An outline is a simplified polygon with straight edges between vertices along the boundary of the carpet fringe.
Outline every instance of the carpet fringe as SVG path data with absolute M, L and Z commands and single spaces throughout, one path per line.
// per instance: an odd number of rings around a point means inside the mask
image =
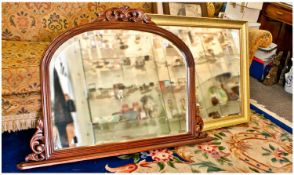
M 5 132 L 14 132 L 28 129 L 33 128 L 35 128 L 38 115 L 37 113 L 27 113 L 29 114 L 12 115 L 6 116 L 2 116 L 2 133 Z

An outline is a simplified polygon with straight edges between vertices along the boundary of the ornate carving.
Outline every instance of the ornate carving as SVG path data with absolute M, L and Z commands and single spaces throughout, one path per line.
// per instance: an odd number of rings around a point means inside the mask
M 131 22 L 147 24 L 154 24 L 152 25 L 156 24 L 152 22 L 150 17 L 145 14 L 142 10 L 136 9 L 132 9 L 127 6 L 123 6 L 121 7 L 117 7 L 111 8 L 107 10 L 104 13 L 100 14 L 102 13 L 97 14 L 97 19 L 94 20 L 94 22 Z
M 44 143 L 43 126 L 43 121 L 40 119 L 38 119 L 37 128 L 37 130 L 31 139 L 30 144 L 31 150 L 32 148 L 33 153 L 29 154 L 25 159 L 26 162 L 31 161 L 40 161 L 45 159 L 45 147 Z
M 203 138 L 207 137 L 207 133 L 203 132 L 202 131 L 204 123 L 202 118 L 200 116 L 200 112 L 199 107 L 200 107 L 198 103 L 196 106 L 196 114 L 195 118 L 196 124 L 195 126 L 197 135 L 198 135 L 198 138 Z
M 198 103 L 196 106 L 196 110 L 195 108 L 196 112 L 196 117 L 195 115 L 196 120 L 195 118 L 196 124 L 196 131 L 198 132 L 202 131 L 204 123 L 201 117 L 200 116 L 200 109 L 199 111 L 200 106 Z

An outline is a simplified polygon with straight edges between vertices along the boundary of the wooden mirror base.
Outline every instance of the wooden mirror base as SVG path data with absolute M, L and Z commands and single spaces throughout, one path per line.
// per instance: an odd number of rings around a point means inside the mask
M 112 152 L 108 152 L 103 154 L 101 153 L 74 157 L 70 157 L 59 159 L 51 159 L 39 161 L 33 162 L 35 161 L 27 162 L 23 162 L 18 164 L 17 167 L 18 169 L 23 170 L 35 168 L 50 166 L 61 164 L 71 163 L 76 162 L 87 160 L 92 160 L 94 159 L 108 157 L 113 156 L 117 156 L 125 154 L 130 154 L 138 152 L 147 151 L 155 149 L 159 149 L 164 148 L 179 146 L 190 144 L 196 144 L 209 141 L 213 139 L 209 137 L 208 138 L 206 133 L 202 133 L 201 136 L 194 140 L 190 140 L 177 142 L 170 143 L 162 145 L 146 147 L 142 148 L 137 148 L 126 150 L 120 151 L 120 153 L 116 152 L 118 151 Z

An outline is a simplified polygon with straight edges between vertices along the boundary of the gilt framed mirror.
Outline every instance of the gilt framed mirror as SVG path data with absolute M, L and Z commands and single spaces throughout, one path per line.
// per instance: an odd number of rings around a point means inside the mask
M 18 169 L 25 169 L 73 162 L 110 156 L 133 153 L 153 149 L 203 142 L 209 140 L 206 133 L 202 132 L 203 123 L 196 105 L 195 86 L 195 68 L 192 54 L 184 42 L 171 32 L 156 25 L 143 11 L 129 8 L 125 6 L 118 8 L 112 8 L 99 15 L 95 21 L 69 30 L 58 37 L 51 43 L 45 52 L 41 65 L 41 81 L 43 116 L 38 122 L 37 129 L 30 142 L 32 151 L 25 159 L 26 161 L 18 164 Z
M 243 21 L 218 19 L 212 18 L 204 18 L 177 16 L 149 14 L 156 24 L 168 30 L 178 36 L 189 48 L 193 55 L 195 66 L 196 101 L 199 108 L 200 114 L 204 121 L 204 130 L 208 130 L 235 125 L 248 122 L 250 118 L 249 87 L 249 69 L 248 46 L 248 31 L 247 22 Z

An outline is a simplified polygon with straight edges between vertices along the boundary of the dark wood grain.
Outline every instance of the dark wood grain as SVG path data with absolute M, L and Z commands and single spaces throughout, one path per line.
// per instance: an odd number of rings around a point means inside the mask
M 270 31 L 273 37 L 273 43 L 277 44 L 277 52 L 279 51 L 283 51 L 284 53 L 281 60 L 281 68 L 284 67 L 285 63 L 285 59 L 287 55 L 288 51 L 290 51 L 290 55 L 292 56 L 293 55 L 292 48 L 293 47 L 292 42 L 292 37 L 293 39 L 292 32 L 292 7 L 289 6 L 282 3 L 264 3 L 261 13 L 258 20 L 261 24 L 260 29 L 262 29 Z M 280 77 L 281 69 L 279 69 L 278 73 L 278 77 Z
M 106 11 L 102 14 L 98 15 L 98 17 L 94 22 L 68 30 L 56 38 L 49 46 L 45 52 L 41 64 L 41 77 L 42 107 L 43 117 L 41 121 L 42 125 L 38 126 L 36 134 L 33 136 L 32 141 L 38 140 L 38 145 L 42 145 L 42 149 L 36 151 L 36 144 L 30 146 L 34 152 L 27 157 L 27 162 L 20 163 L 17 167 L 20 169 L 25 169 L 59 164 L 92 159 L 103 157 L 127 154 L 154 149 L 177 146 L 194 143 L 198 143 L 210 140 L 207 136 L 207 134 L 202 132 L 203 125 L 203 121 L 199 114 L 199 110 L 196 106 L 195 91 L 195 74 L 193 57 L 189 49 L 182 40 L 180 40 L 177 36 L 166 30 L 157 26 L 151 21 L 150 17 L 146 16 L 143 12 L 135 9 L 130 9 L 127 7 L 123 7 L 119 8 L 113 8 Z M 54 150 L 51 109 L 50 90 L 49 64 L 56 50 L 65 42 L 72 37 L 85 32 L 95 30 L 102 30 L 105 29 L 120 29 L 147 32 L 162 36 L 171 42 L 183 53 L 187 67 L 188 107 L 187 112 L 188 132 L 184 134 L 158 137 L 131 141 L 97 145 L 93 146 L 86 146 L 60 150 Z M 45 157 L 40 157 L 41 155 Z
M 288 8 L 285 7 L 278 3 L 265 3 L 264 7 L 263 8 L 263 15 L 264 15 L 278 21 L 280 21 L 287 24 L 292 25 L 292 9 Z

